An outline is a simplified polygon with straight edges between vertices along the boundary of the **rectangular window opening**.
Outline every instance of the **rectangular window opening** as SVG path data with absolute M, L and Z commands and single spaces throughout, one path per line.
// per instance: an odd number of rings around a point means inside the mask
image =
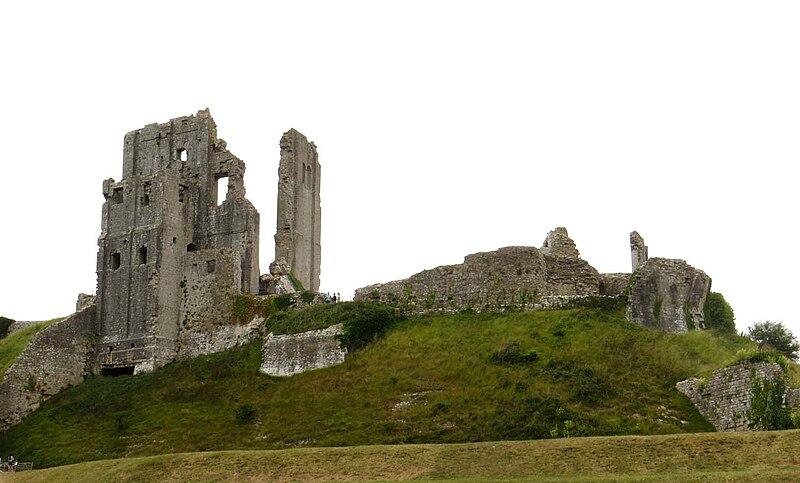
M 123 189 L 124 188 L 120 187 L 118 188 L 114 188 L 113 190 L 111 199 L 114 204 L 119 204 L 123 203 Z
M 222 204 L 227 198 L 228 192 L 228 178 L 227 176 L 221 177 L 217 179 L 217 196 L 216 205 L 218 206 Z
M 179 185 L 179 189 L 178 198 L 179 202 L 183 203 L 185 198 L 185 195 L 186 187 L 182 185 Z
M 110 265 L 112 270 L 116 270 L 120 268 L 121 264 L 121 256 L 119 252 L 113 252 L 111 255 L 110 261 Z
M 216 268 L 216 260 L 210 260 L 206 261 L 206 273 L 214 273 Z
M 176 153 L 177 157 L 179 160 L 184 162 L 188 161 L 188 150 L 184 148 L 178 148 Z
M 139 248 L 138 253 L 138 261 L 140 265 L 148 263 L 147 262 L 147 246 L 143 246 Z

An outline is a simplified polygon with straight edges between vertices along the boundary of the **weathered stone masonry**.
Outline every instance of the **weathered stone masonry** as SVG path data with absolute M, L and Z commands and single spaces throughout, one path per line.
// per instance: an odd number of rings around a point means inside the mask
M 281 158 L 279 169 L 277 228 L 275 238 L 275 261 L 285 260 L 289 269 L 306 290 L 318 291 L 321 259 L 321 246 L 320 242 L 321 228 L 320 178 L 321 170 L 315 144 L 309 142 L 305 136 L 295 130 L 291 129 L 283 135 L 280 142 Z
M 151 370 L 177 358 L 181 329 L 200 329 L 202 324 L 225 322 L 229 314 L 219 313 L 219 302 L 241 292 L 257 292 L 259 276 L 258 256 L 259 214 L 246 198 L 243 180 L 245 164 L 226 149 L 226 143 L 217 137 L 215 123 L 206 109 L 196 115 L 173 119 L 167 123 L 149 125 L 125 135 L 122 181 L 106 180 L 103 185 L 104 203 L 97 265 L 98 283 L 97 305 L 99 342 L 96 361 L 101 372 Z M 220 179 L 227 179 L 227 196 L 221 200 L 218 187 Z
M 46 400 L 70 386 L 81 383 L 91 371 L 91 364 L 95 343 L 95 306 L 91 305 L 60 322 L 51 325 L 35 335 L 6 373 L 0 385 L 0 431 L 20 422 L 26 415 L 35 410 Z
M 549 233 L 541 249 L 530 247 L 506 247 L 493 252 L 479 253 L 466 256 L 463 264 L 439 267 L 421 272 L 407 279 L 364 287 L 356 291 L 354 300 L 373 300 L 401 306 L 412 314 L 439 313 L 452 313 L 467 309 L 476 311 L 514 309 L 532 309 L 559 305 L 572 298 L 585 296 L 600 295 L 601 275 L 585 261 L 581 259 L 573 241 L 569 238 L 566 229 L 559 227 Z
M 751 429 L 749 415 L 752 405 L 752 387 L 755 382 L 765 380 L 786 379 L 785 373 L 778 364 L 761 362 L 759 363 L 740 363 L 715 371 L 710 379 L 704 384 L 700 379 L 694 378 L 679 382 L 676 387 L 688 397 L 704 418 L 714 426 L 717 431 L 741 431 Z M 795 392 L 789 389 L 786 399 L 790 399 L 794 396 Z M 787 402 L 790 407 L 799 403 L 793 400 Z

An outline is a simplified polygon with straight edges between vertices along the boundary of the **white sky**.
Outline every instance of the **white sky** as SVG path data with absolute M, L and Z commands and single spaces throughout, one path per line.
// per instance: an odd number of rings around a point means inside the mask
M 247 163 L 246 193 L 261 213 L 261 272 L 272 261 L 280 135 L 293 126 L 317 144 L 322 166 L 322 290 L 341 292 L 348 299 L 356 287 L 407 277 L 426 268 L 461 262 L 466 254 L 513 245 L 540 246 L 549 229 L 565 225 L 585 259 L 602 272 L 630 271 L 628 233 L 636 228 L 650 247 L 650 255 L 684 259 L 707 272 L 735 310 L 740 331 L 756 320 L 782 320 L 799 336 L 797 180 L 793 166 L 800 152 L 800 3 L 792 1 L 637 1 L 481 2 L 163 2 L 8 1 L 0 3 L 0 257 L 0 314 L 20 320 L 37 320 L 71 313 L 78 292 L 93 292 L 104 178 L 121 179 L 124 133 L 209 107 L 230 150 Z

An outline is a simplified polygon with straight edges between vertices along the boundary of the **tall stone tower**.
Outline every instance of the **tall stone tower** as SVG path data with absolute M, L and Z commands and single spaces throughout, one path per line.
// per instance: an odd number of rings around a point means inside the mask
M 279 176 L 277 214 L 277 226 L 275 238 L 275 260 L 285 259 L 291 272 L 302 283 L 304 288 L 313 291 L 319 291 L 320 261 L 321 247 L 320 243 L 321 223 L 320 192 L 320 175 L 321 170 L 315 145 L 309 142 L 306 137 L 294 129 L 291 129 L 282 136 L 280 143 L 281 153 Z
M 175 359 L 181 330 L 191 326 L 194 319 L 209 319 L 208 312 L 223 304 L 231 305 L 235 293 L 258 291 L 259 271 L 258 254 L 259 214 L 246 198 L 243 180 L 245 164 L 226 149 L 226 143 L 217 137 L 216 126 L 207 109 L 194 116 L 180 117 L 163 124 L 151 124 L 125 135 L 122 181 L 109 179 L 103 182 L 104 201 L 97 265 L 98 347 L 96 351 L 96 369 L 105 374 L 142 372 L 161 366 Z M 227 184 L 227 194 L 223 200 L 217 188 Z M 215 321 L 225 317 L 215 313 Z

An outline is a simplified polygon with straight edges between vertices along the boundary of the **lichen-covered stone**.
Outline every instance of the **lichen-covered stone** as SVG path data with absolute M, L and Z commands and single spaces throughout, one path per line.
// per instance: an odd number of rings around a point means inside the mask
M 679 333 L 694 329 L 704 328 L 703 310 L 706 296 L 711 287 L 711 279 L 702 271 L 692 267 L 682 260 L 658 258 L 650 258 L 634 274 L 634 278 L 629 299 L 629 305 L 627 313 L 628 319 L 642 326 L 668 333 Z
M 289 335 L 275 335 L 271 333 L 265 338 L 263 346 L 261 372 L 273 376 L 288 376 L 312 370 L 333 366 L 343 362 L 347 351 L 341 347 L 337 337 L 342 333 L 343 328 L 342 324 L 336 324 L 328 328 Z
M 676 388 L 687 396 L 705 419 L 714 426 L 717 431 L 741 431 L 752 429 L 748 415 L 752 405 L 752 388 L 754 383 L 759 380 L 773 380 L 780 379 L 785 380 L 785 373 L 778 364 L 761 362 L 759 363 L 740 363 L 715 371 L 707 382 L 694 378 L 677 383 Z

